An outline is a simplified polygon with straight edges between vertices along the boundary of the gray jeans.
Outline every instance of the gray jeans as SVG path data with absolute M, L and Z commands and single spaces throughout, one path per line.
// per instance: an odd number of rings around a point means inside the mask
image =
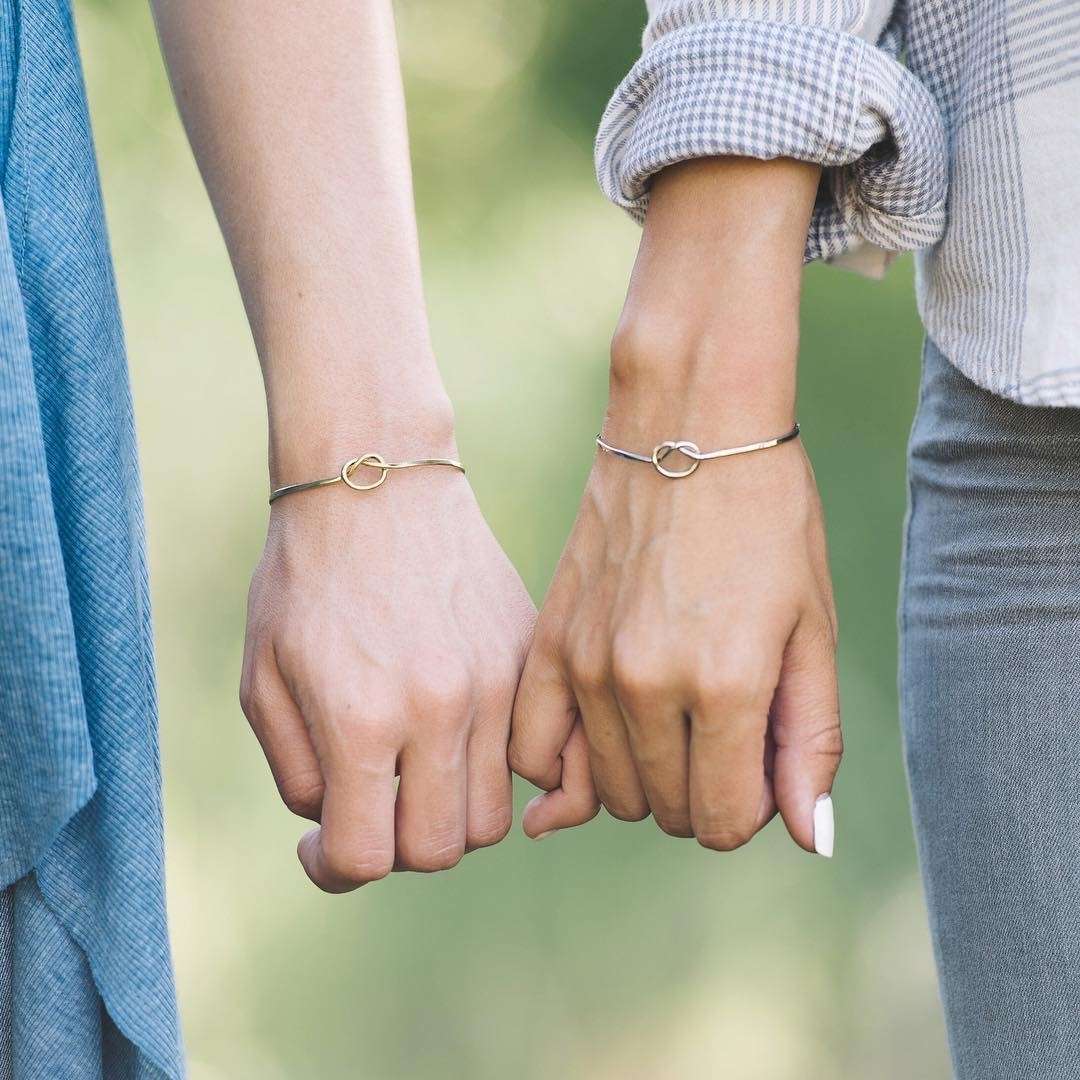
M 1023 407 L 983 391 L 957 372 L 931 343 L 926 345 L 919 409 L 910 440 L 908 514 L 900 620 L 902 713 L 913 811 L 956 1075 L 961 1080 L 1073 1080 L 1080 1075 L 1080 410 Z

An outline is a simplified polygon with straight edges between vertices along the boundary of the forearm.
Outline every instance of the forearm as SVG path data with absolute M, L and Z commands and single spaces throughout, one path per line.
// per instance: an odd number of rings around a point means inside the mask
M 399 869 L 427 872 L 450 868 L 467 852 L 498 842 L 511 825 L 512 793 L 506 755 L 511 707 L 536 610 L 456 470 L 416 469 L 398 473 L 386 487 L 355 498 L 340 485 L 275 500 L 263 554 L 249 592 L 241 703 L 266 756 L 283 800 L 293 812 L 319 823 L 301 839 L 297 855 L 311 879 L 329 892 L 350 890 Z M 306 0 L 154 0 L 159 30 L 181 112 L 231 255 L 262 365 L 269 409 L 271 486 L 324 478 L 364 451 L 400 459 L 455 456 L 451 412 L 432 354 L 423 300 L 403 99 L 390 0 Z
M 368 448 L 391 454 L 438 453 L 453 443 L 451 414 L 432 354 L 422 292 L 403 98 L 390 0 L 374 0 L 360 9 L 346 0 L 317 0 L 301 5 L 272 0 L 189 3 L 184 0 L 154 0 L 156 20 L 179 107 L 231 255 L 263 369 L 269 410 L 271 478 L 274 483 L 306 479 Z
M 788 429 L 794 419 L 799 298 L 805 240 L 820 173 L 819 167 L 783 159 L 767 162 L 731 158 L 693 161 L 665 169 L 654 182 L 644 232 L 624 311 L 613 342 L 609 433 L 650 447 L 660 440 L 684 438 L 698 442 L 703 449 L 765 438 Z

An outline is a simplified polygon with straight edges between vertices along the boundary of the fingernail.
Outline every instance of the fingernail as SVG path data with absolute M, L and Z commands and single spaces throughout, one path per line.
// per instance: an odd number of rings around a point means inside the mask
M 830 795 L 826 793 L 819 796 L 815 802 L 813 816 L 814 843 L 815 851 L 820 855 L 827 858 L 832 858 L 834 847 L 834 816 L 832 800 Z
M 539 834 L 533 837 L 534 841 L 539 841 L 544 839 L 552 835 L 559 830 L 556 829 L 550 829 Z

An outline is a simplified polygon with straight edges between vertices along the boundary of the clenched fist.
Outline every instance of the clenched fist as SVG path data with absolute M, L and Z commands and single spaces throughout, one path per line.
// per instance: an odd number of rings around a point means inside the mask
M 512 824 L 511 781 L 505 758 L 512 704 L 535 613 L 522 583 L 486 525 L 465 478 L 447 470 L 419 469 L 397 474 L 376 491 L 357 493 L 339 487 L 290 496 L 274 503 L 265 551 L 251 586 L 241 698 L 244 710 L 265 752 L 284 802 L 296 813 L 320 823 L 300 840 L 299 857 L 312 880 L 326 891 L 342 892 L 400 870 L 433 871 L 453 867 L 466 851 L 499 842 Z

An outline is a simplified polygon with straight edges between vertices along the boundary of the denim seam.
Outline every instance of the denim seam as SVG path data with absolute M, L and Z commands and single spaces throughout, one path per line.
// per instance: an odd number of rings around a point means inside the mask
M 927 395 L 926 369 L 929 350 L 937 348 L 928 336 L 924 336 L 921 354 L 921 370 L 918 394 L 908 437 L 906 477 L 907 503 L 902 532 L 903 538 L 898 609 L 898 657 L 897 676 L 902 728 L 907 705 L 904 689 L 907 682 L 908 651 L 906 641 L 909 618 L 909 577 L 911 540 L 916 507 L 916 497 L 912 474 L 912 444 L 925 407 Z M 944 962 L 939 943 L 939 934 L 931 933 L 932 944 L 938 976 L 937 982 L 939 1001 L 944 1011 Z M 914 797 L 908 760 L 906 731 L 903 735 L 905 777 L 908 789 L 909 811 L 914 814 Z M 952 1025 L 947 1024 L 946 1029 L 953 1072 L 955 1076 L 959 1049 L 954 1041 Z M 933 921 L 933 908 L 929 901 L 930 882 L 923 873 L 924 901 L 928 918 Z M 926 865 L 918 829 L 913 829 L 921 868 Z

